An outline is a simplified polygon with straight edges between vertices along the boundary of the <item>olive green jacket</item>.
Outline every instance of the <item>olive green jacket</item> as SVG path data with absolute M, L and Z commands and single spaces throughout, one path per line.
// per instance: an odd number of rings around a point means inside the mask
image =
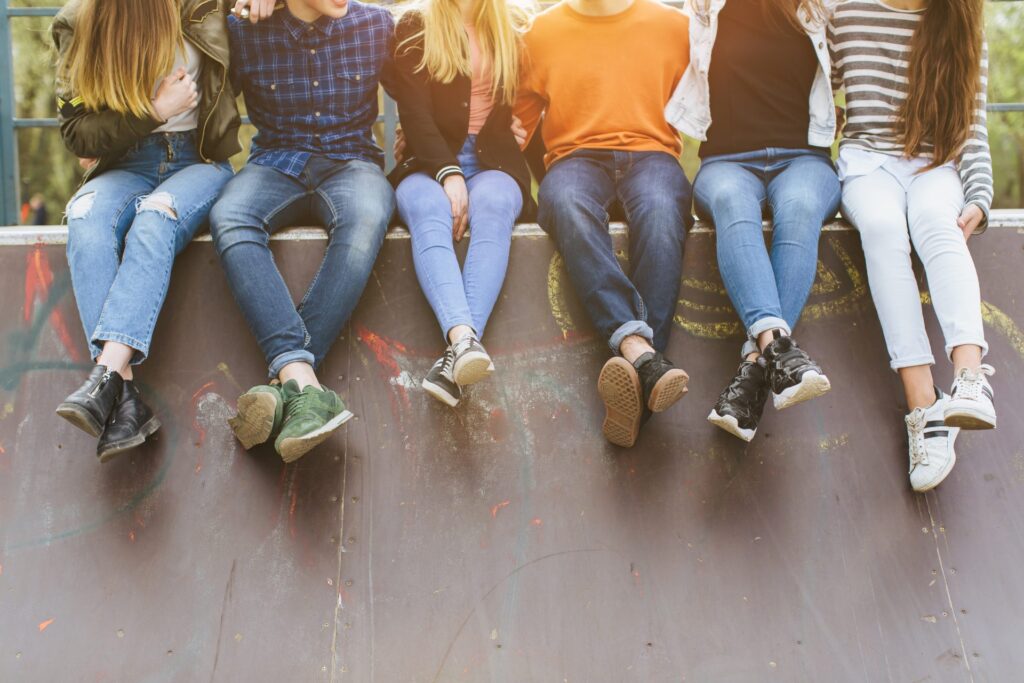
M 228 0 L 180 0 L 183 36 L 207 58 L 198 83 L 200 98 L 197 135 L 199 152 L 205 162 L 224 161 L 240 150 L 237 133 L 240 123 L 235 94 L 228 78 L 230 53 L 226 16 Z M 72 153 L 81 158 L 95 158 L 99 162 L 87 173 L 86 178 L 94 177 L 110 168 L 140 139 L 152 133 L 162 123 L 152 118 L 117 113 L 107 110 L 89 111 L 82 104 L 81 99 L 59 75 L 56 86 L 60 130 L 63 140 Z M 73 38 L 81 0 L 70 0 L 56 16 L 51 28 L 51 34 L 58 53 L 57 74 L 63 73 L 63 63 Z

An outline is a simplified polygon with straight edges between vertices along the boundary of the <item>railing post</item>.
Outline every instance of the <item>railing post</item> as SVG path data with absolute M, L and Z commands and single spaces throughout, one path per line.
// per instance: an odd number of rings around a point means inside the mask
M 14 89 L 13 48 L 8 9 L 8 0 L 0 0 L 2 9 L 0 13 L 0 225 L 18 225 L 19 204 L 18 197 L 18 161 L 14 122 L 15 112 Z

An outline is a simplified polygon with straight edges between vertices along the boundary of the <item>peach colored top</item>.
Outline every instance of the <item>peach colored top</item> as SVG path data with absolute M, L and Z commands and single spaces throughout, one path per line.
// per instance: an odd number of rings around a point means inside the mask
M 472 69 L 468 135 L 476 135 L 481 131 L 494 106 L 493 90 L 493 78 L 490 60 L 481 59 L 480 48 L 475 27 L 466 23 L 465 27 L 469 40 L 471 64 Z

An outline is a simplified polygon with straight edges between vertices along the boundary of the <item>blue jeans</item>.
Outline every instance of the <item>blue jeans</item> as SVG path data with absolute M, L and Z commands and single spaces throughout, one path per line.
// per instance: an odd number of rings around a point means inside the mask
M 211 212 L 211 233 L 235 297 L 265 357 L 272 379 L 288 363 L 303 362 L 318 367 L 339 335 L 362 294 L 382 244 L 394 206 L 394 194 L 381 169 L 373 163 L 359 160 L 336 161 L 313 155 L 297 179 L 273 168 L 250 163 L 234 177 Z M 298 307 L 294 305 L 291 295 L 276 265 L 269 246 L 270 235 L 280 228 L 311 223 L 325 226 L 329 239 L 323 260 Z
M 546 174 L 539 191 L 539 224 L 553 237 L 565 263 L 567 272 L 595 328 L 617 354 L 626 336 L 640 335 L 662 352 L 667 346 L 680 286 L 685 235 L 693 220 L 690 211 L 692 189 L 676 157 L 662 152 L 636 152 L 584 149 L 556 162 Z M 629 226 L 629 275 L 619 265 L 608 228 L 610 204 L 620 202 Z
M 815 278 L 818 258 L 818 243 L 823 223 L 836 215 L 841 195 L 840 186 L 833 163 L 825 151 L 769 148 L 758 151 L 709 157 L 704 160 L 694 183 L 695 203 L 698 215 L 714 223 L 717 235 L 717 258 L 724 285 L 751 339 L 744 347 L 744 354 L 756 352 L 757 346 L 752 342 L 763 332 L 778 328 L 790 334 L 800 318 Z M 770 208 L 773 225 L 770 257 L 765 243 L 762 220 L 766 207 Z
M 398 210 L 411 235 L 414 264 L 420 285 L 437 318 L 447 342 L 447 333 L 456 325 L 468 325 L 481 337 L 501 290 L 507 270 L 513 227 L 522 207 L 522 191 L 513 178 L 502 171 L 480 169 L 475 149 L 476 136 L 469 136 L 457 158 L 466 179 L 469 195 L 468 215 L 471 233 L 464 268 L 460 270 L 453 242 L 453 221 L 450 201 L 439 183 L 427 174 L 417 173 L 404 178 L 396 190 Z
M 150 135 L 139 141 L 115 167 L 84 184 L 67 205 L 68 238 L 67 254 L 76 301 L 93 359 L 99 356 L 105 341 L 119 342 L 136 350 L 131 363 L 140 364 L 148 354 L 156 321 L 168 291 L 173 261 L 205 223 L 211 206 L 233 173 L 228 163 L 204 164 L 197 151 L 194 132 Z

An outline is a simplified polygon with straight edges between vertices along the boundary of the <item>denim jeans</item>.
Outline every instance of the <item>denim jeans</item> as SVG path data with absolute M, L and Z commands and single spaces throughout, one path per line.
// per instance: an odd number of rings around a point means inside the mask
M 394 193 L 379 166 L 362 160 L 336 161 L 313 155 L 297 179 L 273 168 L 250 163 L 234 177 L 211 212 L 211 233 L 235 297 L 265 357 L 271 378 L 276 377 L 285 365 L 302 361 L 318 368 L 347 321 L 363 292 L 382 244 L 394 206 Z M 324 226 L 330 238 L 320 266 L 297 308 L 275 263 L 269 246 L 270 234 L 284 227 L 313 223 Z
M 790 334 L 800 318 L 815 278 L 818 258 L 818 242 L 824 222 L 836 215 L 840 199 L 840 186 L 834 166 L 828 154 L 823 151 L 769 148 L 758 151 L 708 157 L 704 160 L 694 183 L 695 204 L 698 215 L 713 222 L 716 228 L 718 265 L 727 291 L 751 339 L 770 329 L 781 329 Z M 770 255 L 765 243 L 762 221 L 766 206 L 771 210 L 773 229 Z M 744 348 L 744 354 L 755 352 L 758 348 L 751 340 Z
M 620 345 L 627 335 L 640 335 L 661 351 L 667 347 L 680 287 L 683 249 L 687 229 L 693 223 L 690 211 L 692 188 L 677 159 L 667 153 L 582 149 L 556 162 L 545 176 L 539 191 L 539 223 L 554 239 L 566 265 L 567 272 L 594 326 L 615 353 L 620 353 Z M 616 201 L 620 202 L 628 224 L 629 272 L 625 272 L 616 257 L 608 227 L 610 206 Z
M 453 243 L 453 221 L 450 201 L 439 183 L 427 174 L 417 173 L 404 178 L 396 190 L 398 212 L 411 233 L 413 259 L 420 285 L 437 318 L 447 342 L 447 333 L 456 325 L 468 325 L 481 337 L 501 290 L 507 270 L 513 227 L 522 207 L 522 191 L 513 178 L 502 171 L 480 169 L 475 149 L 476 136 L 470 135 L 458 156 L 469 191 L 468 215 L 470 232 L 470 243 L 463 269 L 459 265 Z
M 67 255 L 79 313 L 94 360 L 101 352 L 104 341 L 120 342 L 136 350 L 131 363 L 140 364 L 148 355 L 155 325 L 168 291 L 173 261 L 205 223 L 211 206 L 233 173 L 228 163 L 203 164 L 197 150 L 194 131 L 151 135 L 142 139 L 112 168 L 83 185 L 67 205 L 68 240 Z

